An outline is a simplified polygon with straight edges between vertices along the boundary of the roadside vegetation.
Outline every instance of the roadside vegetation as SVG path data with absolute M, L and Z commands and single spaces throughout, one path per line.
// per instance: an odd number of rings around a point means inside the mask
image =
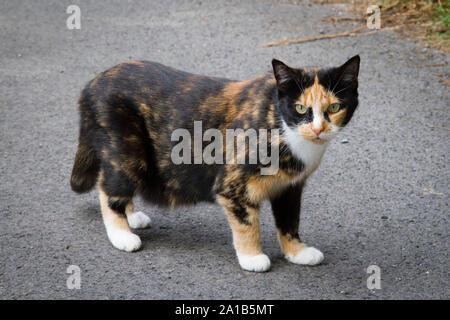
M 365 22 L 366 17 L 366 11 L 368 6 L 376 4 L 381 8 L 381 24 L 382 28 L 387 28 L 394 29 L 405 36 L 417 39 L 445 52 L 450 52 L 450 0 L 313 0 L 314 2 L 323 4 L 330 3 L 344 3 L 350 5 L 350 11 L 355 16 L 345 17 L 331 17 L 327 18 L 328 21 L 333 22 L 348 20 Z

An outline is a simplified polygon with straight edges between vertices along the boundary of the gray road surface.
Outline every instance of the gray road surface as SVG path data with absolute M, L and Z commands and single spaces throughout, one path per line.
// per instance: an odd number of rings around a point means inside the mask
M 242 3 L 218 1 L 31 1 L 2 1 L 0 5 L 0 178 L 0 298 L 179 299 L 183 298 L 216 299 L 286 299 L 335 298 L 340 299 L 449 298 L 448 272 L 449 196 L 449 131 L 438 127 L 450 127 L 449 88 L 438 83 L 449 74 L 449 57 L 386 31 L 371 36 L 341 38 L 282 47 L 264 48 L 259 44 L 288 37 L 306 36 L 349 30 L 357 25 L 323 23 L 320 18 L 347 14 L 343 5 L 320 5 L 302 1 L 292 6 L 286 1 L 246 1 Z M 272 259 L 272 269 L 269 273 L 258 274 L 241 271 L 236 260 L 225 215 L 217 205 L 201 205 L 168 211 L 138 201 L 138 206 L 153 218 L 153 228 L 138 232 L 144 243 L 143 250 L 130 254 L 115 250 L 107 239 L 100 215 L 96 191 L 79 197 L 70 190 L 69 178 L 76 147 L 78 127 L 77 100 L 81 87 L 100 71 L 129 59 L 153 60 L 191 72 L 245 80 L 269 69 L 273 56 L 293 66 L 327 66 L 340 64 L 355 54 L 361 54 L 360 106 L 350 125 L 329 148 L 319 169 L 311 178 L 305 192 L 300 234 L 306 242 L 322 250 L 325 255 L 324 263 L 316 267 L 296 266 L 285 261 L 280 253 L 269 205 L 264 205 L 261 215 L 264 251 Z M 81 30 L 68 30 L 66 9 L 72 3 L 81 7 Z M 68 290 L 66 269 L 71 264 L 81 268 L 81 290 Z M 369 290 L 366 284 L 370 264 L 381 268 L 381 290 Z

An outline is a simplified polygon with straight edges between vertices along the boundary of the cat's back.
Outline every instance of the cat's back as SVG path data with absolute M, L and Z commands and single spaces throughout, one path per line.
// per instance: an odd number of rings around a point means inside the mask
M 179 95 L 198 95 L 208 91 L 221 89 L 226 84 L 233 81 L 228 79 L 199 75 L 176 69 L 153 61 L 137 60 L 132 60 L 117 65 L 105 71 L 100 73 L 86 85 L 83 93 L 95 94 L 97 98 L 119 94 L 131 97 L 147 96 L 148 97 L 162 99 Z

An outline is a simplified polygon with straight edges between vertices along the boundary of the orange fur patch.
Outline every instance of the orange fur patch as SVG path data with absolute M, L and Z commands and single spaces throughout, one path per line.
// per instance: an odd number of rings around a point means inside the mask
M 259 210 L 247 207 L 246 209 L 248 213 L 247 220 L 249 224 L 241 223 L 235 216 L 233 212 L 229 209 L 232 205 L 229 200 L 219 195 L 217 199 L 227 213 L 227 217 L 233 234 L 233 244 L 238 254 L 253 255 L 262 254 L 260 239 L 259 214 Z
M 126 218 L 122 215 L 116 213 L 109 207 L 108 202 L 109 198 L 103 190 L 100 185 L 98 186 L 101 209 L 101 211 L 105 224 L 109 225 L 122 230 L 131 231 Z
M 296 256 L 299 252 L 305 248 L 306 248 L 306 245 L 295 238 L 281 234 L 281 233 L 278 229 L 278 235 L 281 248 L 284 254 L 288 254 L 294 256 Z
M 339 126 L 341 125 L 346 115 L 346 109 L 343 109 L 333 114 L 329 114 L 329 117 L 331 121 L 334 125 Z
M 340 101 L 332 92 L 328 90 L 320 84 L 317 75 L 316 75 L 314 79 L 314 83 L 310 87 L 306 88 L 302 94 L 299 98 L 297 102 L 302 105 L 308 108 L 312 108 L 314 112 L 320 113 L 324 113 L 330 105 L 336 103 L 340 103 Z M 315 140 L 316 136 L 315 132 L 313 130 L 313 122 L 300 126 L 299 129 L 300 134 L 305 138 L 317 144 L 322 144 L 326 142 L 323 140 Z M 322 132 L 326 133 L 332 130 L 330 123 L 324 119 L 321 124 Z M 332 122 L 335 122 L 331 119 L 331 115 L 329 115 Z
M 249 179 L 247 183 L 247 196 L 249 200 L 255 203 L 259 203 L 266 198 L 274 196 L 278 194 L 284 190 L 287 186 L 296 182 L 299 176 L 292 176 L 286 173 L 281 170 L 277 170 L 279 171 L 274 175 L 260 176 L 256 176 Z
M 301 96 L 299 97 L 298 102 L 306 107 L 312 108 L 313 104 L 318 103 L 321 107 L 321 112 L 325 112 L 329 105 L 335 103 L 339 103 L 339 99 L 330 91 L 323 87 L 319 82 L 317 75 L 316 74 L 313 85 L 305 89 Z

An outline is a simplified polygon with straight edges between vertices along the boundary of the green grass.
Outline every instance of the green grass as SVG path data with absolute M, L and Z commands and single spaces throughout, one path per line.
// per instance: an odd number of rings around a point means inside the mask
M 439 4 L 433 8 L 434 22 L 435 24 L 436 36 L 442 39 L 446 39 L 446 40 L 450 39 L 450 0 L 444 0 Z
M 432 42 L 437 43 L 439 47 L 450 50 L 450 0 L 379 0 L 379 3 L 390 12 L 403 12 L 408 13 L 408 11 L 412 13 L 416 12 L 417 9 L 421 10 L 423 17 L 423 23 L 429 21 L 430 25 L 426 30 L 426 38 Z

